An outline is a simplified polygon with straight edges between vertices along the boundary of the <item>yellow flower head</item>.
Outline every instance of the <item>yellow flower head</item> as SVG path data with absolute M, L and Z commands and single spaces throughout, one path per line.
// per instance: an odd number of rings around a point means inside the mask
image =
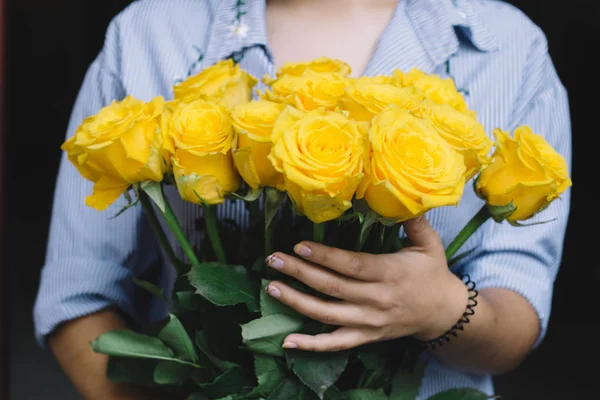
M 365 134 L 360 131 L 358 124 L 339 113 L 319 109 L 308 112 L 300 111 L 288 106 L 278 118 L 273 129 L 273 148 L 269 157 L 277 171 L 284 175 L 285 189 L 294 201 L 298 210 L 314 222 L 319 223 L 334 219 L 340 216 L 351 207 L 351 202 L 357 186 L 363 175 L 363 160 L 365 152 Z
M 543 137 L 532 132 L 531 128 L 527 126 L 521 126 L 515 130 L 513 139 L 507 132 L 497 129 L 493 132 L 496 138 L 496 147 L 491 165 L 482 171 L 477 181 L 476 188 L 479 195 L 487 200 L 488 204 L 492 206 L 505 206 L 511 203 L 517 208 L 506 220 L 513 222 L 528 219 L 545 208 L 562 193 L 573 184 L 568 173 L 568 167 L 565 159 L 553 149 Z
M 239 104 L 245 103 L 251 100 L 252 96 L 252 88 L 256 85 L 257 81 L 254 77 L 243 70 L 230 59 L 225 59 L 203 70 L 199 73 L 174 86 L 174 99 L 188 102 L 198 99 L 208 99 L 218 101 L 230 109 Z
M 301 76 L 289 75 L 284 75 L 274 80 L 270 81 L 270 88 L 264 94 L 260 93 L 261 97 L 274 102 L 279 102 L 291 105 L 301 110 L 310 111 L 318 108 L 322 108 L 333 111 L 339 106 L 339 103 L 349 82 L 347 78 L 336 72 L 316 72 L 306 69 Z
M 438 104 L 446 104 L 463 113 L 474 114 L 473 111 L 469 110 L 462 94 L 457 90 L 453 80 L 450 78 L 442 79 L 439 75 L 427 74 L 417 69 L 412 69 L 407 74 L 397 69 L 392 73 L 396 83 L 399 87 L 414 87 L 425 93 L 430 99 Z
M 286 105 L 265 100 L 257 100 L 235 107 L 231 116 L 236 135 L 234 142 L 233 158 L 237 169 L 244 180 L 248 185 L 255 189 L 261 186 L 272 186 L 283 190 L 283 176 L 275 170 L 268 157 L 272 147 L 271 136 L 276 119 L 284 109 Z
M 306 70 L 310 70 L 314 72 L 330 72 L 337 73 L 345 77 L 349 76 L 351 69 L 349 65 L 343 61 L 326 57 L 320 57 L 311 61 L 294 63 L 289 62 L 284 64 L 276 73 L 276 77 L 280 77 L 285 75 L 296 76 L 302 76 Z M 269 78 L 266 78 L 268 85 Z
M 463 155 L 466 168 L 466 179 L 469 180 L 491 161 L 489 154 L 493 146 L 493 142 L 487 135 L 483 127 L 474 116 L 460 112 L 446 104 L 439 105 L 430 101 L 424 101 L 420 106 L 413 109 L 413 114 L 429 121 L 443 138 L 458 152 Z
M 363 79 L 361 78 L 345 89 L 345 93 L 341 100 L 342 105 L 342 109 L 349 112 L 349 117 L 358 121 L 370 122 L 373 118 L 389 105 L 394 104 L 403 109 L 411 110 L 418 106 L 426 98 L 423 93 L 412 87 L 401 88 L 394 85 L 383 83 L 375 83 L 371 78 Z
M 416 117 L 395 105 L 391 105 L 374 118 L 369 134 L 370 146 L 368 160 L 365 166 L 365 178 L 357 190 L 357 198 L 364 198 L 372 210 L 384 217 L 404 221 L 421 215 L 433 208 L 457 204 L 462 197 L 465 181 L 465 167 L 463 157 L 457 152 L 440 136 L 429 122 Z
M 196 100 L 189 103 L 179 103 L 175 109 L 169 121 L 169 133 L 174 143 L 174 154 L 172 158 L 174 176 L 181 197 L 185 200 L 200 205 L 203 201 L 209 204 L 219 204 L 223 202 L 226 195 L 238 189 L 239 185 L 239 177 L 235 170 L 231 153 L 233 137 L 233 130 L 230 117 L 224 106 L 213 102 L 202 100 Z
M 126 191 L 131 184 L 149 180 L 161 182 L 165 168 L 165 164 L 161 154 L 162 140 L 160 132 L 160 117 L 165 103 L 162 97 L 156 97 L 148 104 L 129 96 L 121 101 L 115 101 L 103 108 L 95 115 L 85 119 L 77 129 L 74 136 L 67 140 L 61 147 L 68 154 L 68 158 L 83 176 L 95 183 L 92 195 L 88 196 L 85 201 L 87 205 L 98 210 L 104 210 Z

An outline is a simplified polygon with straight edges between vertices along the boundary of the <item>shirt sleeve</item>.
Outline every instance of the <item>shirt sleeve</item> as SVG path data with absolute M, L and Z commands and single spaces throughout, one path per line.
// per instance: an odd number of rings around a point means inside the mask
M 35 334 L 39 343 L 44 346 L 44 338 L 62 323 L 108 308 L 117 308 L 135 322 L 137 318 L 133 299 L 134 289 L 131 276 L 138 275 L 157 260 L 158 252 L 156 246 L 146 245 L 148 235 L 139 227 L 146 222 L 141 217 L 142 213 L 140 207 L 132 207 L 117 218 L 112 219 L 126 202 L 122 197 L 104 212 L 99 212 L 84 205 L 84 198 L 92 192 L 93 184 L 81 177 L 64 153 L 61 159 L 55 191 L 45 263 L 42 270 L 39 289 L 34 309 Z M 96 113 L 111 102 L 125 97 L 125 91 L 117 75 L 107 69 L 105 60 L 116 52 L 106 46 L 89 68 L 77 98 L 69 123 L 67 137 L 71 137 L 83 119 Z M 143 252 L 135 251 L 141 246 L 145 248 Z
M 465 259 L 464 272 L 469 275 L 479 288 L 505 288 L 515 291 L 528 300 L 538 315 L 540 323 L 540 334 L 535 346 L 539 345 L 545 335 L 551 308 L 554 281 L 561 261 L 563 245 L 568 218 L 570 202 L 570 188 L 560 198 L 551 203 L 550 207 L 526 222 L 528 224 L 537 222 L 550 221 L 546 223 L 524 227 L 514 227 L 505 222 L 501 224 L 489 221 L 479 231 L 477 240 L 478 246 L 471 257 Z M 521 125 L 528 125 L 537 133 L 543 136 L 565 158 L 570 170 L 571 166 L 571 127 L 567 92 L 558 77 L 549 55 L 545 38 L 542 34 L 530 54 L 519 99 L 515 105 L 511 126 L 506 128 L 512 130 Z

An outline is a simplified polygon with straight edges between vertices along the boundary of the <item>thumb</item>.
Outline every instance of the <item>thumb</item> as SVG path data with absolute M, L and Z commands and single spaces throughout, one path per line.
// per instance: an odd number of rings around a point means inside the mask
M 437 233 L 429 223 L 425 217 L 425 215 L 405 221 L 403 224 L 404 229 L 408 239 L 412 245 L 426 249 L 437 248 L 444 248 Z

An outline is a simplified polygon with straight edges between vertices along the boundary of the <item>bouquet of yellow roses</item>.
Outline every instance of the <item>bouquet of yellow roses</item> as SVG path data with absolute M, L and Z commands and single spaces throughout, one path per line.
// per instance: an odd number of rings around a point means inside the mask
M 85 120 L 62 148 L 81 175 L 94 183 L 93 193 L 85 200 L 87 205 L 102 211 L 123 195 L 131 203 L 121 211 L 140 203 L 178 277 L 173 292 L 168 296 L 148 281 L 134 281 L 171 305 L 168 319 L 147 332 L 115 331 L 99 336 L 91 345 L 96 352 L 111 355 L 107 373 L 111 379 L 141 383 L 178 398 L 195 399 L 415 399 L 424 367 L 416 361 L 418 350 L 409 339 L 378 343 L 336 353 L 312 353 L 282 348 L 282 340 L 292 332 L 319 333 L 336 328 L 297 313 L 263 293 L 270 280 L 290 280 L 276 270 L 265 268 L 265 258 L 276 250 L 287 251 L 300 241 L 308 239 L 340 248 L 373 253 L 396 252 L 406 245 L 399 234 L 402 223 L 434 208 L 457 205 L 471 179 L 483 206 L 446 249 L 449 266 L 462 256 L 456 254 L 469 236 L 488 220 L 516 225 L 542 210 L 571 185 L 565 160 L 540 136 L 524 125 L 511 134 L 497 129 L 493 143 L 451 80 L 413 70 L 407 73 L 397 70 L 390 76 L 350 78 L 350 67 L 342 61 L 320 58 L 310 62 L 284 65 L 274 77 L 264 77 L 265 89 L 252 101 L 252 90 L 258 81 L 230 60 L 222 61 L 175 86 L 171 102 L 158 97 L 146 103 L 130 96 L 114 102 Z M 181 199 L 203 208 L 202 243 L 189 243 L 163 188 L 174 184 Z M 240 221 L 219 220 L 214 208 L 228 199 L 245 200 L 249 214 L 247 229 L 241 229 Z M 452 390 L 435 395 L 433 399 L 484 399 L 490 397 L 474 390 Z M 169 239 L 171 234 L 186 258 L 178 259 Z M 290 281 L 290 285 L 310 293 L 311 288 Z

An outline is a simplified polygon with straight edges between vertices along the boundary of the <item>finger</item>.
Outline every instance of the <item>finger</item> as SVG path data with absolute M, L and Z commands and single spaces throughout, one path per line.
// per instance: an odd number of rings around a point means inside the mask
M 284 341 L 283 346 L 284 348 L 318 352 L 324 352 L 339 351 L 354 348 L 367 343 L 377 341 L 377 335 L 372 331 L 362 328 L 342 327 L 331 333 L 326 333 L 314 335 L 294 334 L 288 336 Z
M 442 243 L 436 231 L 431 226 L 425 217 L 425 215 L 405 221 L 403 224 L 404 229 L 408 239 L 413 246 L 421 247 L 426 249 L 433 248 L 442 248 Z
M 373 296 L 372 291 L 377 290 L 370 285 L 376 285 L 360 281 L 340 275 L 336 273 L 307 262 L 298 258 L 281 253 L 275 253 L 268 257 L 266 261 L 267 265 L 275 269 L 304 283 L 314 289 L 329 296 L 350 301 L 356 303 L 369 303 Z
M 273 297 L 302 314 L 310 318 L 330 325 L 349 326 L 362 326 L 368 314 L 360 307 L 351 303 L 343 302 L 325 301 L 314 296 L 303 293 L 280 282 L 271 282 L 266 288 L 266 292 Z
M 311 262 L 331 269 L 343 275 L 361 280 L 370 281 L 374 281 L 379 280 L 381 273 L 376 261 L 376 256 L 371 254 L 348 251 L 313 242 L 308 242 L 304 241 L 295 245 L 294 250 L 298 255 Z

